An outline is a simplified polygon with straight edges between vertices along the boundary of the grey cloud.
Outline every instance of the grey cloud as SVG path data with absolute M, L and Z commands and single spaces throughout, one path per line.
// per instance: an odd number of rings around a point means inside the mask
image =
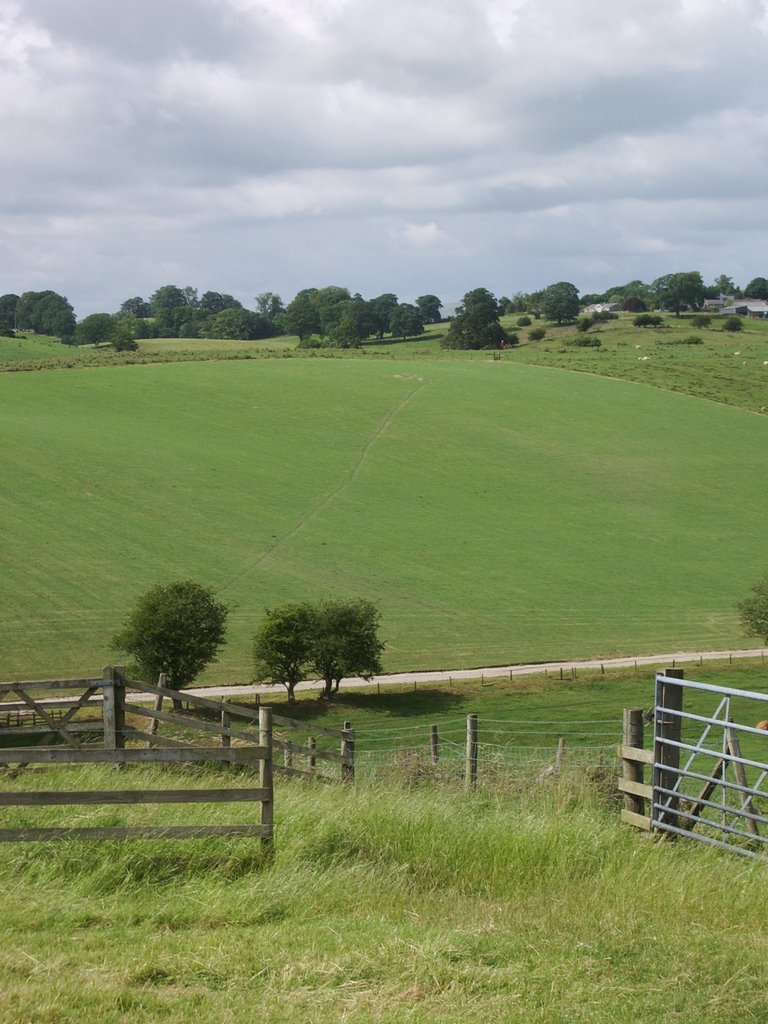
M 14 270 L 3 291 L 50 285 L 70 295 L 81 315 L 172 280 L 249 295 L 268 287 L 285 293 L 331 278 L 363 291 L 437 292 L 449 300 L 485 278 L 496 290 L 511 291 L 569 277 L 590 291 L 625 277 L 658 276 L 674 264 L 706 267 L 728 253 L 740 265 L 762 257 L 753 226 L 768 214 L 768 137 L 763 91 L 768 43 L 765 4 L 753 0 L 689 3 L 649 0 L 640 12 L 627 0 L 616 0 L 607 19 L 602 2 L 559 0 L 425 0 L 417 5 L 392 0 L 271 0 L 138 0 L 124 7 L 98 0 L 0 0 L 0 24 L 9 11 L 9 41 L 0 42 L 0 84 L 9 100 L 0 113 L 5 158 L 0 163 L 0 260 Z M 710 233 L 698 226 L 707 214 L 714 225 Z
M 213 59 L 222 58 L 229 59 L 244 48 L 246 38 L 250 47 L 260 41 L 250 33 L 244 38 L 241 19 L 229 4 L 208 0 L 131 0 L 127 3 L 112 3 L 107 0 L 26 0 L 22 7 L 36 24 L 47 29 L 59 44 L 80 48 L 92 54 L 107 54 L 119 61 L 129 61 L 140 65 L 172 57 L 181 53 Z

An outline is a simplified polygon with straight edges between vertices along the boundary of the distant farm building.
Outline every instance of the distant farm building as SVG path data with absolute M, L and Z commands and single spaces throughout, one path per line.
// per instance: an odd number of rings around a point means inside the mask
M 726 315 L 732 315 L 745 316 L 752 319 L 757 319 L 768 318 L 768 301 L 757 299 L 745 299 L 735 301 L 732 305 L 721 307 L 720 313 Z

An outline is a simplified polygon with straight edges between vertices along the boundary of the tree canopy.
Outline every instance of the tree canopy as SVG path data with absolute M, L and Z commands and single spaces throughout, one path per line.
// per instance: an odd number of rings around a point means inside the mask
M 8 293 L 0 297 L 0 335 L 13 333 L 16 326 L 16 311 L 19 300 L 19 296 L 12 293 Z
M 768 300 L 768 280 L 764 277 L 756 277 L 747 284 L 744 290 L 744 295 L 749 298 Z
M 546 318 L 559 324 L 573 321 L 577 318 L 579 311 L 579 294 L 575 286 L 569 282 L 559 282 L 549 286 L 544 290 L 541 301 L 541 311 Z
M 416 298 L 415 303 L 421 314 L 423 323 L 438 323 L 441 319 L 441 301 L 436 295 L 430 294 L 426 294 Z
M 302 680 L 310 662 L 313 630 L 313 609 L 308 603 L 288 603 L 273 609 L 266 610 L 264 619 L 259 626 L 254 637 L 254 656 L 255 678 L 258 682 L 269 682 L 285 686 L 289 702 L 295 702 L 295 687 Z
M 674 312 L 677 317 L 684 308 L 700 309 L 705 297 L 705 287 L 700 273 L 696 271 L 680 273 L 668 274 L 656 279 L 651 286 L 658 307 Z
M 485 288 L 477 288 L 465 294 L 448 331 L 441 341 L 441 347 L 459 349 L 474 349 L 497 348 L 506 335 L 499 321 L 500 311 L 498 303 L 494 295 Z
M 341 679 L 350 675 L 367 677 L 381 671 L 380 656 L 385 645 L 378 637 L 379 613 L 371 602 L 361 598 L 356 599 L 327 601 L 313 607 L 310 665 L 324 682 L 323 698 L 328 699 L 338 690 Z
M 25 292 L 19 297 L 16 309 L 16 322 L 18 330 L 29 330 L 40 334 L 54 336 L 70 344 L 74 337 L 76 320 L 73 309 L 67 299 L 53 291 L 47 290 L 39 292 Z
M 404 339 L 410 337 L 416 337 L 424 332 L 424 323 L 422 313 L 416 305 L 405 303 L 400 303 L 392 311 L 389 318 L 389 329 L 394 337 Z
M 742 625 L 747 635 L 757 637 L 768 645 L 768 571 L 751 587 L 751 595 L 738 603 L 737 607 Z
M 155 586 L 141 596 L 122 628 L 113 638 L 112 646 L 135 659 L 130 669 L 137 672 L 143 681 L 155 683 L 160 672 L 166 674 L 169 688 L 177 690 L 189 685 L 215 657 L 225 638 L 225 628 L 228 608 L 218 601 L 210 589 L 190 580 L 181 580 Z

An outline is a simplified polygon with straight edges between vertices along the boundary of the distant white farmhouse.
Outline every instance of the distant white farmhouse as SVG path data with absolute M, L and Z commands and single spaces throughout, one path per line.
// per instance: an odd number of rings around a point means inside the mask
M 621 304 L 615 302 L 611 303 L 605 302 L 600 302 L 588 305 L 584 307 L 583 312 L 589 314 L 597 312 L 617 312 L 621 310 Z
M 734 315 L 745 316 L 752 319 L 764 318 L 768 318 L 768 301 L 759 299 L 743 299 L 734 301 L 732 305 L 721 307 L 720 313 L 726 315 Z

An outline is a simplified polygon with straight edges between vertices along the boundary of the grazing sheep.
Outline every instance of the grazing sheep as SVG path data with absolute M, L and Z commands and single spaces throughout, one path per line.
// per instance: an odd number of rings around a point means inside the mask
M 768 732 L 768 720 L 764 720 L 757 723 L 755 727 L 760 730 Z

